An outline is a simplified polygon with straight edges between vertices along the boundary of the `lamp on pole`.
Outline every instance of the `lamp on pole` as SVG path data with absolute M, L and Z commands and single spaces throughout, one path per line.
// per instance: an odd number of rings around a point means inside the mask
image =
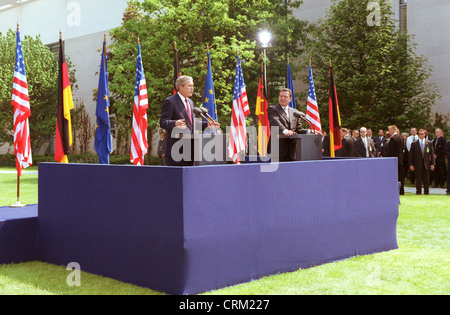
M 264 56 L 264 61 L 263 59 L 264 67 L 264 77 L 266 93 L 267 91 L 268 82 L 267 84 L 267 79 L 266 52 L 267 48 L 270 48 L 271 46 L 272 35 L 267 29 L 262 31 L 258 35 L 261 46 L 263 48 Z

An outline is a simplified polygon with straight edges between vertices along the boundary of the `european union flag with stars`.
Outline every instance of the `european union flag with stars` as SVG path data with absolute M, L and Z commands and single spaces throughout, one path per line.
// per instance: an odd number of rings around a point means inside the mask
M 289 105 L 292 108 L 296 109 L 296 104 L 293 80 L 292 74 L 289 62 L 287 65 L 287 88 L 291 90 L 292 92 L 292 100 Z
M 109 114 L 110 101 L 109 98 L 108 75 L 107 66 L 106 45 L 106 41 L 104 41 L 101 63 L 96 110 L 97 122 L 95 137 L 95 149 L 99 157 L 99 164 L 109 164 L 109 155 L 111 152 L 111 138 Z
M 208 51 L 207 55 L 208 59 L 207 74 L 206 78 L 204 94 L 203 103 L 203 107 L 207 109 L 210 116 L 215 120 L 217 120 L 217 112 L 214 87 L 213 80 L 211 65 L 210 53 Z

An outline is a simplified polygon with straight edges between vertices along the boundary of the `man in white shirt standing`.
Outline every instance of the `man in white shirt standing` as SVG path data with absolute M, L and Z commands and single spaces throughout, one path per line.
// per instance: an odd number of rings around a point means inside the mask
M 410 130 L 410 135 L 407 139 L 406 142 L 406 146 L 407 152 L 410 152 L 411 148 L 411 144 L 415 141 L 419 139 L 418 135 L 417 134 L 417 129 L 414 127 L 413 126 Z M 410 174 L 410 178 L 411 184 L 414 184 L 415 182 L 415 172 L 411 172 Z
M 376 153 L 376 150 L 375 145 L 373 140 L 367 137 L 367 130 L 365 127 L 361 127 L 363 128 L 360 128 L 360 135 L 362 136 L 355 141 L 356 151 L 358 152 L 358 156 L 363 157 L 375 157 Z
M 406 146 L 409 153 L 411 146 L 412 142 L 413 142 L 419 139 L 418 135 L 417 134 L 417 129 L 414 127 L 413 126 L 410 130 L 410 135 L 407 139 L 406 144 Z

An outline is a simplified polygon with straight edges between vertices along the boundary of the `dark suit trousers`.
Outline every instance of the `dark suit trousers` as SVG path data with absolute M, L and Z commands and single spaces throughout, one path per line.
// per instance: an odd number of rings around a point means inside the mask
M 436 165 L 434 173 L 434 181 L 435 185 L 440 186 L 444 186 L 446 177 L 446 169 L 445 160 L 443 160 L 439 159 L 441 160 L 436 160 Z
M 448 160 L 448 164 L 447 162 L 448 166 L 446 167 L 448 167 L 447 172 L 447 192 L 450 193 L 450 157 Z
M 419 168 L 415 168 L 414 173 L 415 173 L 416 181 L 416 193 L 420 194 L 422 189 L 422 183 L 424 188 L 424 193 L 427 194 L 429 193 L 429 170 L 426 169 L 423 162 L 422 161 L 423 166 Z

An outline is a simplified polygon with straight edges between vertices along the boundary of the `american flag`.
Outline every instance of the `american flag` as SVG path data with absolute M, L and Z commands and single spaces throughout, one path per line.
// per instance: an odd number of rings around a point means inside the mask
M 19 30 L 17 31 L 16 54 L 16 58 L 12 97 L 12 105 L 14 108 L 14 144 L 16 159 L 16 166 L 19 177 L 21 175 L 21 170 L 26 168 L 32 165 L 32 159 L 31 144 L 29 122 L 28 118 L 31 116 L 27 81 Z
M 148 122 L 147 118 L 148 100 L 147 89 L 141 54 L 141 46 L 138 44 L 138 51 L 137 64 L 135 88 L 135 92 L 133 112 L 132 138 L 131 147 L 131 154 L 130 161 L 136 165 L 144 165 L 144 156 L 147 154 L 149 145 L 148 144 L 147 134 Z
M 236 75 L 235 81 L 233 103 L 231 125 L 231 131 L 229 145 L 229 157 L 237 164 L 239 164 L 239 152 L 246 150 L 246 124 L 245 117 L 250 114 L 249 104 L 248 102 L 246 88 L 243 77 L 240 59 L 236 56 L 237 60 Z
M 316 94 L 311 65 L 310 67 L 309 65 L 309 89 L 307 103 L 306 119 L 310 121 L 311 123 L 311 128 L 318 133 L 322 134 L 322 130 L 319 112 L 318 105 L 316 98 Z

